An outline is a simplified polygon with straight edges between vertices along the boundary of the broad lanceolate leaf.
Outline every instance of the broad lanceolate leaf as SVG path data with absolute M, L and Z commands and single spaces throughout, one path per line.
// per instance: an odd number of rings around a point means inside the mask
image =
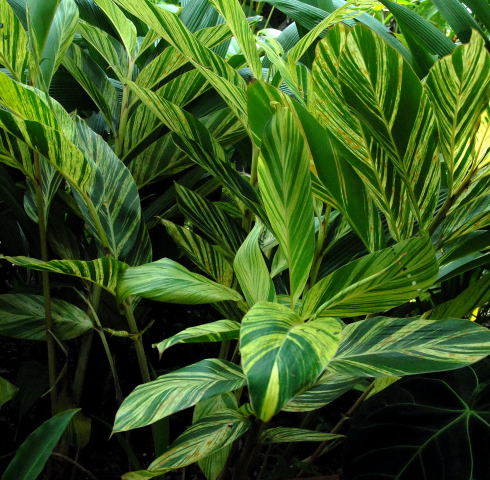
M 309 151 L 289 109 L 279 107 L 264 132 L 258 166 L 258 180 L 260 191 L 270 224 L 275 235 L 288 261 L 290 281 L 290 293 L 293 305 L 300 295 L 307 281 L 313 259 L 315 246 L 314 217 L 309 166 Z
M 301 428 L 290 428 L 278 427 L 265 430 L 261 436 L 261 441 L 265 443 L 279 443 L 302 442 L 320 442 L 337 439 L 342 437 L 345 435 L 334 434 L 312 430 L 303 429 Z
M 421 291 L 431 286 L 436 279 L 438 270 L 438 266 L 433 247 L 429 238 L 425 236 L 403 241 L 390 247 L 371 254 L 354 261 L 344 266 L 320 280 L 307 292 L 302 307 L 302 313 L 304 317 L 312 315 L 327 315 L 348 317 L 384 311 L 399 305 L 419 295 Z
M 230 320 L 220 320 L 193 327 L 190 327 L 173 336 L 153 345 L 158 349 L 160 356 L 162 355 L 165 350 L 174 345 L 180 343 L 220 342 L 239 338 L 240 325 L 238 322 Z
M 2 26 L 0 29 L 0 64 L 7 68 L 17 81 L 24 81 L 26 77 L 26 70 L 28 66 L 28 42 L 27 35 L 21 23 L 17 18 L 7 0 L 0 0 L 0 17 Z
M 240 347 L 243 369 L 247 377 L 252 406 L 257 417 L 266 422 L 274 415 L 295 395 L 312 383 L 325 367 L 337 349 L 342 325 L 339 320 L 332 318 L 322 318 L 306 323 L 294 312 L 288 308 L 276 303 L 263 302 L 255 304 L 243 319 L 240 335 Z
M 234 263 L 234 269 L 240 286 L 249 305 L 251 306 L 260 301 L 275 301 L 275 289 L 270 274 L 259 245 L 259 238 L 263 228 L 260 223 L 256 223 L 254 227 L 247 237 L 235 256 Z
M 340 56 L 339 80 L 345 100 L 359 118 L 362 134 L 373 170 L 366 175 L 381 175 L 383 185 L 398 201 L 410 206 L 413 219 L 406 216 L 406 212 L 397 220 L 395 228 L 403 238 L 411 235 L 414 221 L 418 222 L 420 230 L 424 230 L 432 219 L 439 192 L 440 169 L 437 154 L 436 127 L 434 116 L 427 97 L 419 80 L 411 68 L 399 54 L 368 29 L 357 27 L 348 34 L 345 46 Z M 357 165 L 359 172 L 363 166 Z
M 241 413 L 234 410 L 224 410 L 200 420 L 189 428 L 181 435 L 175 441 L 166 452 L 151 463 L 147 471 L 130 473 L 123 476 L 123 480 L 132 480 L 155 477 L 169 471 L 184 467 L 200 460 L 222 449 L 233 442 L 241 436 L 249 429 L 250 423 Z
M 7 467 L 0 480 L 35 480 L 41 473 L 52 451 L 60 439 L 73 417 L 80 409 L 72 409 L 59 413 L 48 420 L 30 434 L 19 448 L 14 457 Z
M 449 196 L 460 188 L 467 177 L 473 173 L 474 161 L 475 138 L 481 115 L 488 106 L 490 95 L 490 58 L 485 48 L 485 43 L 481 37 L 474 34 L 469 44 L 458 47 L 452 54 L 436 63 L 430 71 L 425 83 L 425 86 L 435 111 L 439 132 L 439 144 L 447 167 Z
M 153 423 L 174 413 L 192 406 L 202 400 L 240 388 L 245 384 L 245 379 L 239 367 L 232 363 L 216 359 L 207 359 L 159 377 L 155 380 L 138 386 L 123 402 L 116 415 L 114 431 L 123 431 L 141 427 Z
M 349 324 L 343 331 L 339 347 L 329 366 L 340 373 L 348 375 L 367 376 L 399 376 L 455 369 L 475 362 L 490 354 L 490 330 L 467 320 L 454 319 L 433 321 L 410 318 L 395 318 L 377 317 Z
M 29 340 L 46 340 L 46 328 L 44 304 L 44 297 L 39 295 L 17 294 L 2 294 L 0 298 L 0 335 Z M 92 328 L 92 322 L 86 313 L 74 305 L 60 299 L 52 299 L 51 304 L 54 327 L 53 335 L 62 340 L 68 340 L 79 336 Z
M 18 388 L 2 377 L 0 377 L 0 408 L 7 402 L 13 398 L 16 394 L 18 390 Z
M 192 272 L 171 259 L 166 258 L 140 266 L 127 268 L 119 279 L 117 290 L 118 299 L 122 301 L 132 295 L 169 303 L 196 304 L 213 303 L 228 300 L 240 301 L 241 297 L 239 293 L 232 289 L 214 282 L 201 275 Z
M 321 408 L 352 389 L 359 381 L 358 376 L 343 375 L 328 369 L 310 386 L 305 390 L 294 397 L 285 405 L 282 410 L 292 412 L 303 412 L 310 411 Z
M 128 266 L 124 263 L 108 257 L 89 261 L 75 260 L 58 260 L 44 261 L 28 257 L 18 256 L 14 257 L 6 256 L 2 258 L 16 265 L 35 270 L 74 276 L 91 282 L 103 288 L 115 296 L 118 279 L 122 271 Z

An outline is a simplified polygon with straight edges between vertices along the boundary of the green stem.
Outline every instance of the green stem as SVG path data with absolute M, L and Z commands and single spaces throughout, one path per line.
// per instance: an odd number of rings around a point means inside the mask
M 129 113 L 130 101 L 129 103 L 130 91 L 129 87 L 126 82 L 123 87 L 123 91 L 120 116 L 119 127 L 116 138 L 115 147 L 115 154 L 120 158 L 123 151 L 124 139 L 126 131 Z M 129 59 L 127 79 L 131 81 L 132 77 L 134 68 L 134 59 Z
M 260 444 L 259 438 L 266 425 L 267 424 L 257 419 L 255 419 L 252 424 L 240 457 L 233 472 L 233 480 L 245 480 L 251 478 L 248 474 L 251 466 L 253 466 L 256 456 L 259 450 Z
M 50 285 L 49 275 L 48 272 L 41 272 L 44 303 L 45 322 L 48 364 L 48 368 L 51 408 L 53 414 L 56 413 L 56 401 L 57 397 L 56 384 L 56 356 L 54 339 L 52 335 L 53 329 L 53 324 Z M 44 209 L 44 201 L 42 189 L 42 175 L 40 157 L 38 153 L 33 154 L 34 159 L 35 179 L 34 185 L 35 187 L 37 208 L 38 212 L 38 224 L 41 253 L 41 260 L 48 261 L 47 237 L 46 226 L 46 219 Z

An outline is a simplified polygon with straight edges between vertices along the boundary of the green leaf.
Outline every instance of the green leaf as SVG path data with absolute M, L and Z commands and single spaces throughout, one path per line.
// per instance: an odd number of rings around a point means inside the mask
M 166 220 L 161 220 L 163 225 L 167 228 L 168 233 L 176 243 L 180 246 L 195 265 L 219 283 L 226 286 L 231 286 L 233 279 L 233 269 L 231 264 L 225 257 L 217 246 L 209 244 L 207 241 L 189 229 L 175 224 Z
M 378 317 L 351 323 L 343 331 L 339 347 L 335 356 L 328 366 L 341 374 L 363 376 L 399 376 L 455 369 L 475 362 L 490 354 L 490 330 L 467 320 L 454 319 L 430 321 L 411 318 L 395 318 Z
M 134 476 L 130 473 L 123 476 L 123 480 L 134 480 L 142 478 L 151 478 L 172 470 L 178 469 L 201 460 L 231 444 L 248 430 L 250 425 L 248 419 L 238 412 L 233 410 L 224 410 L 211 416 L 202 419 L 190 427 L 181 435 L 175 441 L 166 452 L 151 463 L 147 471 L 135 472 L 138 476 Z
M 0 408 L 7 402 L 15 396 L 19 389 L 8 381 L 2 377 L 0 377 Z
M 13 257 L 9 256 L 0 256 L 0 258 L 4 259 L 16 265 L 35 270 L 73 276 L 89 281 L 103 288 L 115 296 L 118 277 L 128 265 L 109 257 L 89 261 L 75 260 L 58 260 L 44 261 L 28 257 L 20 256 Z
M 168 303 L 195 304 L 213 303 L 228 300 L 238 301 L 242 299 L 237 291 L 214 282 L 201 275 L 192 272 L 171 259 L 165 258 L 148 264 L 127 268 L 121 275 L 117 287 L 117 296 L 120 302 L 132 295 Z
M 156 380 L 140 385 L 124 400 L 116 415 L 114 427 L 114 432 L 130 430 L 151 424 L 174 413 L 190 407 L 202 400 L 240 388 L 245 384 L 245 379 L 239 367 L 232 363 L 216 359 L 206 359 L 157 378 Z
M 367 255 L 344 266 L 320 280 L 306 293 L 301 312 L 304 317 L 314 315 L 350 317 L 384 311 L 399 305 L 417 296 L 433 284 L 437 277 L 438 267 L 433 247 L 428 237 L 415 237 L 374 253 Z
M 490 10 L 486 1 L 487 0 L 463 0 L 466 5 L 470 8 L 474 15 L 476 15 L 479 20 L 483 23 L 488 30 L 490 30 Z
M 26 78 L 26 70 L 28 66 L 28 40 L 27 35 L 21 23 L 18 19 L 7 0 L 0 0 L 0 17 L 2 25 L 0 29 L 0 64 L 7 68 L 17 81 L 24 81 Z
M 432 219 L 439 195 L 440 168 L 437 156 L 436 125 L 432 109 L 420 82 L 411 68 L 399 54 L 368 29 L 357 27 L 349 33 L 340 58 L 339 78 L 344 98 L 360 121 L 362 134 L 373 170 L 379 170 L 375 173 L 383 179 L 384 189 L 392 189 L 391 196 L 397 200 L 391 202 L 390 209 L 399 209 L 401 213 L 396 215 L 396 224 L 390 227 L 401 235 L 398 240 L 412 235 L 413 222 L 417 221 L 421 230 L 425 230 Z M 407 215 L 406 206 L 410 206 L 411 216 Z
M 35 480 L 41 473 L 52 451 L 58 442 L 74 416 L 81 409 L 70 409 L 57 414 L 45 422 L 30 434 L 18 449 L 14 457 L 7 467 L 0 480 Z
M 213 322 L 188 328 L 152 346 L 157 348 L 161 357 L 165 350 L 176 344 L 183 343 L 219 342 L 235 339 L 239 338 L 240 325 L 239 323 L 231 320 L 220 320 Z
M 115 4 L 112 0 L 95 0 L 97 4 L 105 14 L 118 34 L 121 41 L 125 47 L 128 57 L 132 57 L 135 48 L 137 37 L 136 27 L 134 25 Z
M 253 409 L 258 418 L 266 422 L 280 410 L 289 400 L 314 381 L 325 367 L 336 351 L 342 327 L 340 320 L 332 318 L 321 318 L 305 324 L 298 315 L 287 307 L 275 303 L 263 302 L 254 305 L 244 317 L 240 334 L 240 347 L 243 369 L 246 375 Z
M 260 223 L 256 223 L 255 225 L 236 254 L 234 261 L 234 269 L 240 286 L 249 305 L 252 306 L 256 303 L 263 301 L 275 301 L 275 289 L 268 269 L 259 245 L 259 239 L 263 228 Z
M 283 407 L 282 411 L 295 412 L 305 412 L 318 409 L 328 404 L 353 388 L 359 381 L 358 376 L 341 375 L 334 371 L 327 369 L 313 384 L 307 387 L 304 391 L 299 393 L 295 396 Z
M 336 439 L 344 437 L 344 435 L 335 434 L 299 428 L 290 428 L 278 427 L 265 430 L 261 436 L 261 441 L 265 443 L 279 443 L 302 442 L 322 442 Z
M 451 56 L 444 58 L 435 64 L 430 71 L 425 83 L 426 89 L 435 110 L 439 133 L 439 142 L 444 160 L 447 167 L 449 197 L 463 185 L 468 177 L 472 175 L 478 159 L 473 155 L 474 143 L 482 114 L 488 106 L 490 95 L 490 59 L 482 38 L 474 34 L 469 44 L 461 46 L 455 49 Z
M 488 475 L 488 451 L 486 447 L 490 433 L 490 364 L 487 360 L 470 367 L 442 374 L 407 377 L 364 403 L 353 420 L 345 447 L 345 457 L 349 460 L 344 464 L 343 473 L 346 480 L 391 478 L 400 480 L 423 479 L 440 479 L 444 478 L 458 480 L 485 479 Z
M 44 304 L 44 297 L 39 295 L 17 294 L 1 294 L 0 299 L 0 335 L 28 340 L 46 340 L 46 326 Z M 51 305 L 54 328 L 53 334 L 61 340 L 70 340 L 93 328 L 92 322 L 86 313 L 78 307 L 60 299 L 51 299 Z
M 258 165 L 258 182 L 265 209 L 273 231 L 288 261 L 290 281 L 290 293 L 293 305 L 301 294 L 308 278 L 313 259 L 315 247 L 314 217 L 309 166 L 310 157 L 304 139 L 294 121 L 292 113 L 287 109 L 279 107 L 264 132 Z

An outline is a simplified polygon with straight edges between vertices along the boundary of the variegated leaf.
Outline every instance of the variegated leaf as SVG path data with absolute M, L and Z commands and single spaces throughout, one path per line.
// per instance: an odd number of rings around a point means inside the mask
M 17 18 L 7 0 L 0 0 L 0 23 L 3 25 L 0 29 L 0 64 L 7 68 L 17 81 L 25 81 L 28 64 L 28 37 L 21 23 Z
M 242 414 L 234 410 L 223 410 L 200 420 L 189 428 L 181 435 L 175 441 L 166 452 L 152 462 L 146 471 L 130 473 L 122 476 L 122 480 L 133 480 L 156 477 L 173 470 L 184 467 L 203 459 L 231 444 L 249 429 L 250 421 Z
M 265 443 L 279 443 L 302 442 L 321 442 L 338 439 L 344 437 L 344 435 L 335 434 L 299 428 L 293 428 L 277 427 L 275 428 L 271 428 L 264 431 L 261 436 L 261 441 Z
M 157 378 L 156 380 L 140 385 L 126 398 L 117 412 L 114 427 L 115 432 L 129 430 L 151 424 L 174 413 L 190 407 L 207 398 L 235 390 L 245 385 L 245 379 L 239 367 L 232 363 L 223 360 L 213 359 L 206 359 Z
M 117 296 L 120 302 L 130 296 L 136 296 L 169 303 L 194 304 L 200 304 L 211 303 L 229 300 L 240 301 L 241 297 L 239 293 L 232 289 L 212 281 L 201 275 L 192 272 L 171 259 L 165 258 L 148 264 L 128 268 L 121 274 L 117 287 Z
M 259 245 L 259 240 L 263 227 L 257 222 L 236 254 L 233 265 L 237 278 L 245 298 L 250 306 L 262 301 L 275 301 L 275 290 L 273 282 Z
M 45 262 L 37 259 L 20 256 L 2 256 L 0 257 L 16 265 L 35 270 L 73 276 L 89 281 L 103 288 L 115 296 L 118 279 L 121 273 L 128 265 L 109 257 L 89 261 L 75 260 L 53 260 Z
M 430 321 L 413 318 L 396 318 L 376 317 L 350 324 L 343 330 L 339 348 L 328 366 L 341 374 L 363 376 L 399 376 L 449 370 L 459 368 L 475 362 L 490 354 L 490 330 L 467 320 L 454 319 Z
M 276 303 L 262 302 L 254 305 L 244 317 L 240 334 L 240 347 L 243 369 L 247 377 L 252 407 L 257 417 L 266 422 L 274 415 L 292 398 L 303 389 L 312 383 L 325 367 L 336 351 L 343 323 L 333 318 L 322 318 L 306 323 L 294 312 L 288 308 Z
M 382 250 L 363 257 L 344 266 L 320 280 L 307 292 L 302 307 L 302 315 L 306 317 L 313 315 L 325 315 L 347 317 L 385 311 L 401 304 L 417 296 L 433 284 L 437 276 L 438 266 L 434 250 L 429 238 L 425 236 L 404 241 Z
M 230 320 L 220 320 L 213 322 L 188 328 L 154 345 L 158 350 L 161 357 L 164 351 L 174 345 L 181 343 L 221 342 L 233 339 L 238 339 L 240 330 L 240 325 L 238 322 Z
M 490 58 L 486 49 L 484 39 L 475 33 L 468 44 L 456 48 L 451 55 L 442 59 L 435 64 L 430 71 L 425 82 L 425 86 L 435 111 L 438 125 L 440 147 L 447 167 L 448 179 L 448 198 L 465 183 L 468 176 L 473 173 L 475 139 L 479 124 L 480 117 L 488 106 L 490 95 Z
M 28 340 L 46 340 L 46 326 L 44 302 L 44 297 L 39 295 L 19 294 L 6 294 L 0 295 L 0 335 Z M 74 305 L 59 299 L 51 299 L 51 305 L 53 324 L 53 334 L 61 340 L 68 340 L 78 337 L 93 327 L 91 320 L 85 312 Z
M 282 411 L 295 412 L 305 412 L 318 409 L 326 405 L 352 389 L 359 381 L 358 376 L 342 375 L 332 370 L 328 369 L 309 387 L 295 396 L 283 407 Z
M 258 165 L 258 184 L 268 218 L 273 231 L 288 261 L 290 284 L 290 293 L 293 305 L 301 294 L 308 278 L 315 250 L 314 216 L 309 167 L 309 151 L 290 111 L 283 107 L 279 107 L 264 132 Z

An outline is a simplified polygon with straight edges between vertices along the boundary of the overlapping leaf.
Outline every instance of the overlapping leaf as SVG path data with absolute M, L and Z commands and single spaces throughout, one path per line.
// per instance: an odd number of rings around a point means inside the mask
M 438 268 L 434 250 L 428 237 L 416 237 L 404 241 L 382 250 L 363 257 L 344 266 L 320 280 L 307 293 L 302 306 L 302 312 L 303 316 L 316 315 L 327 315 L 348 317 L 384 311 L 401 304 L 419 295 L 421 291 L 431 286 L 436 279 Z
M 339 348 L 328 366 L 341 374 L 363 376 L 399 376 L 455 369 L 475 362 L 490 354 L 490 330 L 467 320 L 454 319 L 430 321 L 411 318 L 396 318 L 376 317 L 350 324 L 343 330 Z
M 333 318 L 322 318 L 305 324 L 298 315 L 287 307 L 274 303 L 262 302 L 254 305 L 243 319 L 240 335 L 240 347 L 243 369 L 247 377 L 252 406 L 257 417 L 264 421 L 268 421 L 277 412 L 293 397 L 313 382 L 325 367 L 336 351 L 342 327 L 341 322 Z
M 192 406 L 202 400 L 240 388 L 244 385 L 245 379 L 239 367 L 232 363 L 216 359 L 207 359 L 159 377 L 155 380 L 139 386 L 126 398 L 117 412 L 113 431 L 123 431 L 141 427 L 153 423 L 174 413 Z
M 291 428 L 277 427 L 265 430 L 261 436 L 261 441 L 265 443 L 279 443 L 302 442 L 320 442 L 337 439 L 343 437 L 343 435 L 334 434 L 312 430 L 310 430 L 299 428 Z

